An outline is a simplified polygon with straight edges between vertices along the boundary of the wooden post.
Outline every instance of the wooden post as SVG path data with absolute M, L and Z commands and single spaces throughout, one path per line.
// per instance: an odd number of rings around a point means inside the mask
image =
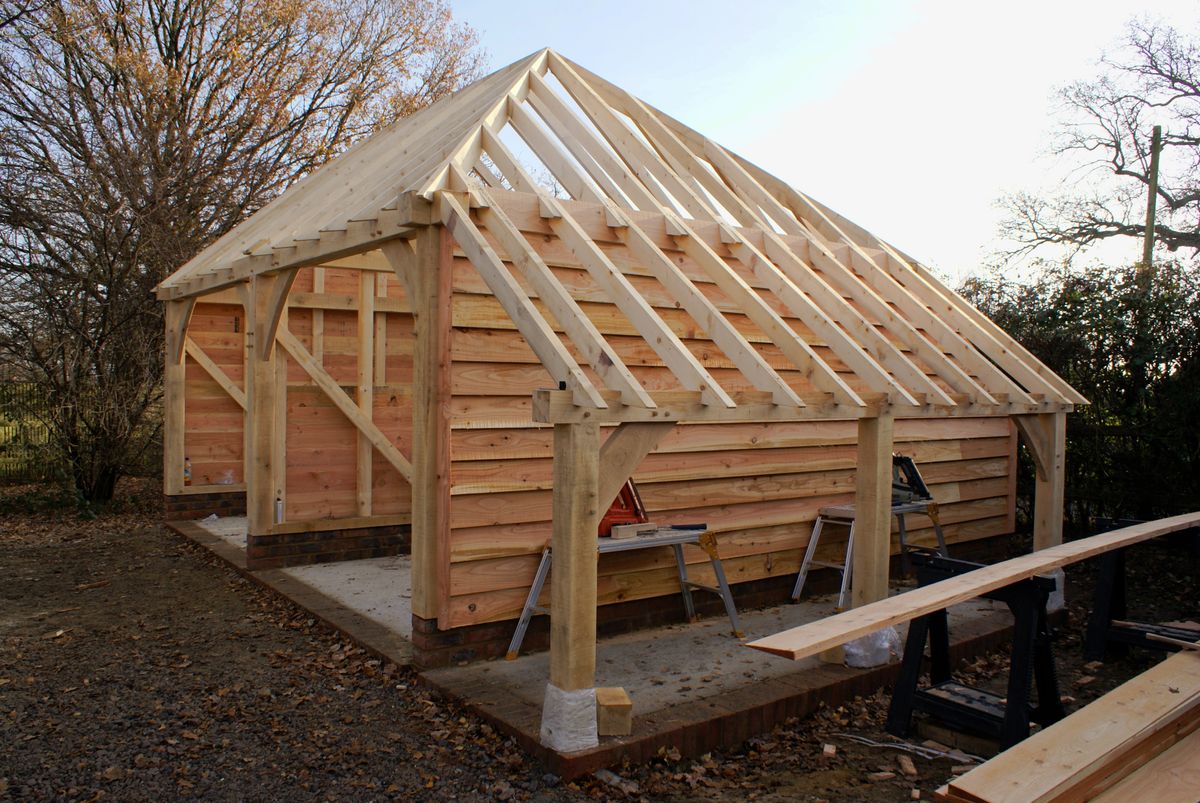
M 375 276 L 373 272 L 361 271 L 360 275 L 357 320 L 357 371 L 356 400 L 359 409 L 368 420 L 373 420 L 373 402 L 375 351 L 374 341 L 375 331 Z M 364 517 L 372 515 L 373 462 L 374 448 L 365 433 L 359 432 L 357 436 L 356 499 L 358 515 Z
M 601 512 L 598 492 L 599 472 L 599 429 L 596 423 L 555 424 L 552 517 L 552 548 L 550 682 L 566 692 L 595 687 L 595 666 L 597 575 L 597 531 Z
M 412 614 L 423 619 L 438 619 L 449 598 L 449 482 L 450 458 L 449 405 L 450 401 L 451 243 L 440 227 L 430 227 L 419 232 L 412 242 L 394 241 L 383 248 L 409 295 L 414 323 L 412 489 Z
M 885 412 L 874 418 L 861 418 L 858 423 L 858 440 L 857 451 L 855 540 L 853 556 L 852 605 L 857 607 L 886 598 L 888 593 L 891 519 L 891 474 L 893 443 L 893 416 Z
M 1035 420 L 1039 445 L 1037 449 L 1043 457 L 1036 461 L 1036 475 L 1034 509 L 1034 549 L 1039 550 L 1062 544 L 1065 494 L 1066 413 L 1051 413 L 1028 417 Z
M 276 361 L 272 322 L 278 320 L 274 306 L 278 301 L 278 284 L 286 280 L 277 275 L 258 275 L 252 278 L 249 289 L 245 341 L 246 355 L 247 401 L 246 420 L 248 452 L 245 457 L 247 500 L 248 534 L 257 535 L 268 533 L 274 523 L 275 500 L 282 495 L 282 488 L 277 486 L 276 474 L 282 475 L 281 467 L 275 465 L 276 455 L 274 445 L 277 406 L 276 393 Z
M 185 373 L 184 348 L 188 320 L 194 305 L 194 299 L 167 302 L 165 310 L 164 421 L 163 487 L 166 494 L 180 494 L 184 486 L 185 436 Z
M 600 466 L 599 427 L 595 422 L 555 424 L 553 477 L 550 675 L 543 704 L 540 743 L 560 752 L 574 752 L 597 745 L 598 736 L 595 686 L 597 581 Z

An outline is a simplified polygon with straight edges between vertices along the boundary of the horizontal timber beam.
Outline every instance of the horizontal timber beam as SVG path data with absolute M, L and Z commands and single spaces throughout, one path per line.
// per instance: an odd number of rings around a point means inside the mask
M 605 423 L 669 421 L 679 422 L 735 421 L 854 420 L 866 417 L 874 417 L 888 409 L 896 419 L 980 417 L 1069 412 L 1072 406 L 1049 402 L 1034 404 L 1009 403 L 990 405 L 963 400 L 956 406 L 924 404 L 917 407 L 907 404 L 890 404 L 882 394 L 863 394 L 865 406 L 834 404 L 829 396 L 819 399 L 807 397 L 805 407 L 773 404 L 769 394 L 761 392 L 732 393 L 733 407 L 704 404 L 698 393 L 690 391 L 669 391 L 651 392 L 656 408 L 645 408 L 620 405 L 620 399 L 606 394 L 609 399 L 609 408 L 593 408 L 574 405 L 570 392 L 544 388 L 533 393 L 532 420 L 539 423 L 568 423 L 590 421 Z
M 1169 533 L 1200 526 L 1200 511 L 1145 523 L 1062 544 L 979 569 L 918 589 L 748 643 L 749 647 L 794 660 L 799 660 L 879 630 L 977 597 L 983 594 L 1091 557 Z

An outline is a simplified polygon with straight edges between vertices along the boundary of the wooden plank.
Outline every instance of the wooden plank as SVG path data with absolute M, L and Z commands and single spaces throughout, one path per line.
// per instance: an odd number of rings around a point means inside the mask
M 1200 729 L 1194 731 L 1141 766 L 1093 799 L 1099 803 L 1126 803 L 1130 801 L 1153 801 L 1157 803 L 1195 803 L 1200 785 Z
M 892 486 L 892 463 L 894 424 L 892 416 L 884 414 L 878 417 L 860 419 L 858 426 L 857 463 L 855 493 L 856 518 L 855 525 L 855 541 L 852 559 L 852 603 L 856 608 L 887 598 L 888 593 Z
M 565 691 L 593 688 L 595 684 L 597 556 L 596 537 L 601 512 L 598 494 L 599 464 L 599 430 L 595 423 L 556 425 L 552 538 L 554 560 L 551 596 L 550 683 Z
M 639 209 L 658 209 L 658 202 L 641 182 L 609 148 L 599 142 L 592 130 L 571 111 L 541 76 L 531 74 L 529 102 L 591 176 L 605 191 L 614 202 L 623 205 L 626 200 Z
M 608 437 L 600 451 L 599 464 L 598 497 L 601 506 L 606 509 L 616 497 L 621 488 L 645 457 L 655 446 L 675 425 L 669 422 L 663 423 L 623 423 Z
M 390 440 L 358 407 L 327 372 L 315 360 L 299 340 L 289 332 L 281 330 L 276 337 L 280 343 L 313 380 L 316 384 L 358 430 L 366 435 L 370 442 L 406 480 L 411 483 L 413 474 L 412 465 Z
M 441 207 L 441 217 L 451 235 L 468 254 L 471 261 L 530 345 L 554 382 L 564 382 L 571 391 L 576 404 L 592 407 L 607 407 L 606 402 L 526 295 L 471 220 L 469 214 L 452 194 L 443 193 L 438 196 Z
M 883 628 L 969 600 L 989 591 L 1101 554 L 1162 535 L 1200 525 L 1200 513 L 1190 513 L 1174 517 L 1146 523 L 1058 545 L 987 567 L 885 600 L 881 600 L 807 625 L 785 631 L 751 642 L 747 646 L 796 660 L 812 655 Z
M 966 799 L 998 803 L 1008 801 L 1086 800 L 1108 787 L 1132 766 L 1137 766 L 1200 726 L 1200 655 L 1177 653 L 1051 726 L 951 782 L 950 792 Z M 1192 787 L 1190 801 L 1195 799 L 1197 788 Z M 1153 795 L 1144 799 L 1158 801 L 1164 799 Z
M 655 404 L 592 322 L 583 313 L 570 294 L 500 207 L 494 205 L 480 212 L 483 222 L 504 247 L 513 263 L 518 267 L 570 339 L 580 350 L 583 356 L 609 388 L 621 392 L 623 403 L 651 407 Z M 485 191 L 482 195 L 491 202 L 494 197 Z

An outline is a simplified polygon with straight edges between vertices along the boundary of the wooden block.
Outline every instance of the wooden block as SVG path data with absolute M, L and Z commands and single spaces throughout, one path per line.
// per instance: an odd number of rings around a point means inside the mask
M 657 531 L 658 526 L 651 522 L 620 525 L 614 525 L 611 529 L 611 537 L 615 539 L 623 539 L 636 537 L 640 533 Z
M 827 759 L 836 756 L 837 750 L 836 746 L 832 744 L 823 744 L 822 756 Z
M 632 730 L 632 701 L 623 687 L 604 687 L 596 689 L 597 713 L 597 732 L 599 736 L 620 736 L 629 735 Z

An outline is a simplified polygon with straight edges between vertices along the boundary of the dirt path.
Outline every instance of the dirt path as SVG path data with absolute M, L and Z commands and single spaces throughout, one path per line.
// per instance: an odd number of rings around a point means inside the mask
M 414 683 L 412 675 L 374 661 L 296 611 L 162 530 L 153 517 L 124 515 L 83 522 L 69 517 L 9 516 L 0 521 L 0 741 L 0 799 L 31 800 L 56 798 L 101 799 L 437 799 L 490 800 L 516 796 L 558 800 L 580 795 L 572 789 L 557 787 L 513 745 Z
M 411 673 L 371 659 L 295 608 L 242 578 L 215 559 L 163 530 L 155 511 L 82 519 L 69 512 L 0 514 L 0 745 L 0 799 L 408 800 L 737 799 L 780 800 L 908 800 L 913 787 L 929 793 L 951 775 L 955 761 L 914 759 L 917 777 L 904 776 L 895 751 L 858 746 L 834 734 L 848 732 L 892 742 L 881 730 L 887 699 L 883 694 L 752 740 L 741 750 L 688 762 L 669 752 L 646 766 L 615 768 L 619 777 L 562 783 L 530 761 L 516 746 L 419 684 Z M 1081 586 L 1059 652 L 1063 691 L 1082 704 L 1162 656 L 1142 654 L 1084 671 L 1078 641 L 1088 604 Z M 1194 575 L 1168 558 L 1137 570 L 1141 585 L 1160 583 L 1156 613 L 1195 617 Z M 1005 675 L 1005 660 L 990 657 L 968 671 L 981 685 Z M 826 742 L 838 745 L 835 758 L 821 756 Z M 886 770 L 896 777 L 871 781 L 869 776 Z

